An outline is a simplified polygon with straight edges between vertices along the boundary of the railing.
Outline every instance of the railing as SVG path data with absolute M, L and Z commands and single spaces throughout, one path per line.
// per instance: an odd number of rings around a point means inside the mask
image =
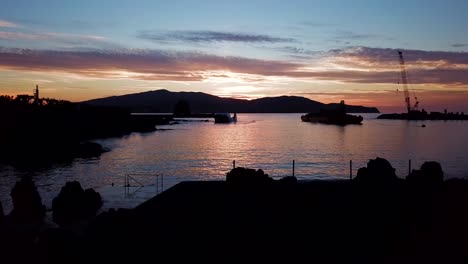
M 133 194 L 141 190 L 142 188 L 152 186 L 150 185 L 155 185 L 156 189 L 156 194 L 158 194 L 164 191 L 164 178 L 163 174 L 140 173 L 132 173 L 130 174 L 126 174 L 124 178 L 125 181 L 124 184 L 125 195 Z M 143 184 L 141 178 L 143 177 L 146 179 L 150 179 L 154 177 L 156 182 L 147 184 L 146 186 Z M 130 192 L 131 187 L 132 188 L 138 188 L 134 190 Z M 137 184 L 138 185 L 132 185 L 131 182 L 133 182 Z
M 353 161 L 351 160 L 349 160 L 349 179 L 352 180 L 353 178 Z M 408 161 L 408 175 L 411 173 L 412 169 L 412 161 L 410 158 Z M 295 171 L 296 167 L 295 160 L 292 160 L 292 176 L 295 176 Z M 232 163 L 232 167 L 233 169 L 236 168 L 236 160 L 233 160 Z M 286 176 L 291 176 L 289 175 L 283 175 Z M 275 177 L 280 177 L 278 176 L 272 176 Z

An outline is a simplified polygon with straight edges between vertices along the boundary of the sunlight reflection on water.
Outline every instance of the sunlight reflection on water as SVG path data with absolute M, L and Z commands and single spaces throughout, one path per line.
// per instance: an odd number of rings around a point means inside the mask
M 456 121 L 425 121 L 427 128 L 421 128 L 422 122 L 375 119 L 376 115 L 365 115 L 364 125 L 339 126 L 305 123 L 300 121 L 300 114 L 238 114 L 239 123 L 233 124 L 215 124 L 211 122 L 183 122 L 178 125 L 157 127 L 169 129 L 144 134 L 136 133 L 120 138 L 97 140 L 105 147 L 112 150 L 95 159 L 78 159 L 67 166 L 59 166 L 41 171 L 23 172 L 7 167 L 0 170 L 0 199 L 6 209 L 11 207 L 9 193 L 15 182 L 20 176 L 29 173 L 33 175 L 47 207 L 66 181 L 79 180 L 85 188 L 100 188 L 108 194 L 106 206 L 134 206 L 135 202 L 123 201 L 117 204 L 114 198 L 121 196 L 111 193 L 108 188 L 112 183 L 122 187 L 125 173 L 165 174 L 165 189 L 183 180 L 224 180 L 226 174 L 232 167 L 232 161 L 236 160 L 237 166 L 263 169 L 267 174 L 278 177 L 292 174 L 292 160 L 296 161 L 295 175 L 300 179 L 332 179 L 349 177 L 349 160 L 353 159 L 353 168 L 354 174 L 367 163 L 368 159 L 379 156 L 388 159 L 396 169 L 397 175 L 404 177 L 408 170 L 408 160 L 412 159 L 414 168 L 418 168 L 424 161 L 433 160 L 440 161 L 447 177 L 468 177 L 468 166 L 465 161 L 468 160 L 468 141 L 465 137 L 468 131 L 468 122 Z M 147 189 L 138 199 L 143 200 L 155 195 Z

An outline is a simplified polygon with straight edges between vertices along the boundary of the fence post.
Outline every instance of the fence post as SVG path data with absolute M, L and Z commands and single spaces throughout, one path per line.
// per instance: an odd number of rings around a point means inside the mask
M 408 171 L 408 175 L 411 174 L 411 159 L 409 159 L 409 166 Z
M 159 194 L 159 175 L 156 175 L 156 193 Z
M 295 175 L 295 160 L 293 160 L 292 176 L 294 177 Z
M 352 160 L 350 160 L 350 179 L 351 181 L 353 176 L 352 175 Z
M 234 159 L 233 162 L 233 168 L 234 170 L 236 166 L 235 162 L 236 163 Z

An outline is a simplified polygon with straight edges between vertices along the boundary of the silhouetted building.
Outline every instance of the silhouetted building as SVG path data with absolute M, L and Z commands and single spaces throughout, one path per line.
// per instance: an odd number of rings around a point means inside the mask
M 34 97 L 34 104 L 39 105 L 40 105 L 39 92 L 38 85 L 36 85 L 36 89 L 33 91 Z

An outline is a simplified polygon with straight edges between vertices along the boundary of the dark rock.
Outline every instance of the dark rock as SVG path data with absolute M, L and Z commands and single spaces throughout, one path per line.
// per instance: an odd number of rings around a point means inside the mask
M 13 210 L 11 211 L 10 216 L 14 221 L 23 221 L 27 222 L 34 221 L 41 221 L 45 215 L 46 209 L 42 202 L 41 198 L 38 192 L 34 182 L 31 177 L 24 176 L 19 182 L 18 180 L 15 185 L 11 192 L 11 195 L 13 203 Z
M 141 132 L 143 133 L 156 131 L 156 127 L 155 127 L 158 122 L 159 118 L 153 116 L 139 115 L 132 115 L 131 118 L 131 130 L 134 132 Z
M 86 209 L 89 210 L 89 214 L 93 214 L 94 215 L 98 209 L 102 206 L 102 199 L 100 194 L 93 189 L 91 188 L 85 190 L 84 193 L 85 204 L 87 204 L 88 205 Z
M 82 142 L 84 143 L 80 143 L 77 149 L 76 157 L 85 158 L 96 157 L 103 153 L 105 151 L 100 144 L 92 142 Z
M 85 231 L 85 237 L 91 241 L 96 242 L 105 240 L 115 242 L 119 241 L 119 239 L 123 239 L 127 235 L 124 227 L 128 225 L 128 219 L 130 215 L 130 209 L 120 209 L 116 210 L 112 208 L 105 212 L 99 214 L 90 224 Z
M 0 223 L 3 221 L 4 215 L 2 203 L 0 201 Z
M 355 179 L 359 179 L 368 177 L 368 172 L 367 167 L 361 167 L 363 168 L 359 168 Z
M 442 183 L 444 178 L 444 173 L 441 166 L 439 162 L 434 161 L 430 161 L 428 162 L 424 162 L 420 169 L 423 175 L 429 179 L 434 182 Z
M 356 181 L 363 182 L 371 183 L 384 182 L 389 182 L 397 180 L 396 173 L 395 175 L 395 170 L 387 160 L 379 157 L 375 159 L 370 159 L 368 163 L 366 168 L 360 168 L 355 179 Z
M 0 201 L 0 236 L 1 236 L 3 229 L 4 218 L 5 218 L 2 205 Z M 0 241 L 0 245 L 1 247 L 1 243 Z M 1 242 L 1 238 L 0 240 Z
M 261 185 L 270 184 L 274 182 L 274 180 L 264 173 L 264 171 L 260 169 L 258 170 L 240 167 L 233 169 L 227 173 L 226 181 L 228 185 L 235 186 L 257 186 Z
M 62 263 L 66 259 L 66 263 L 83 263 L 79 261 L 81 253 L 79 249 L 79 243 L 78 236 L 70 230 L 59 228 L 48 228 L 39 233 L 37 239 L 36 244 L 39 260 L 41 260 L 37 262 L 52 263 Z
M 442 184 L 444 179 L 444 174 L 441 166 L 438 162 L 432 161 L 428 161 L 430 162 L 424 162 L 421 167 L 420 170 L 413 170 L 410 175 L 407 176 L 407 181 L 411 183 L 422 184 Z
M 406 177 L 407 182 L 410 183 L 419 183 L 425 180 L 421 171 L 422 170 L 413 169 L 410 174 Z
M 293 176 L 287 176 L 282 178 L 277 182 L 281 185 L 292 185 L 297 184 L 297 178 Z
M 73 182 L 67 182 L 65 186 L 61 190 L 58 196 L 53 199 L 52 207 L 53 209 L 53 221 L 60 225 L 64 225 L 94 216 L 99 208 L 101 207 L 102 203 L 100 194 L 91 189 L 83 190 L 79 182 L 75 181 Z

